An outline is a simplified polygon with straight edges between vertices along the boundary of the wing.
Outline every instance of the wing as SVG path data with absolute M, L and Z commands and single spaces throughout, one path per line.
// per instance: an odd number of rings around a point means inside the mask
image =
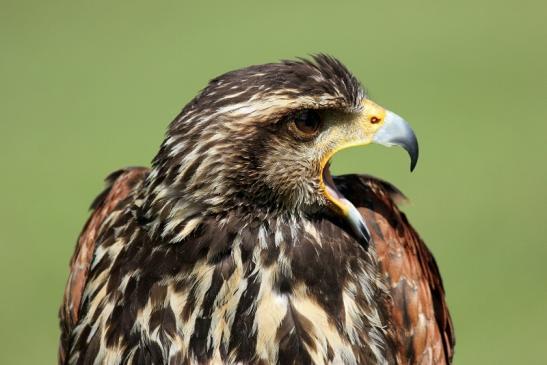
M 397 332 L 397 342 L 399 346 L 399 359 L 401 364 L 449 364 L 452 360 L 455 341 L 452 322 L 447 306 L 441 276 L 433 256 L 396 204 L 406 199 L 400 191 L 388 183 L 369 176 L 348 175 L 337 178 L 336 184 L 347 198 L 352 201 L 363 215 L 370 229 L 383 273 L 390 287 L 393 304 L 391 311 L 392 323 Z
M 66 355 L 69 349 L 71 333 L 79 319 L 79 312 L 82 295 L 87 282 L 88 272 L 95 250 L 95 242 L 107 217 L 117 208 L 124 203 L 129 194 L 137 184 L 141 182 L 148 172 L 148 168 L 138 167 L 117 170 L 106 178 L 107 187 L 93 202 L 91 206 L 92 213 L 85 225 L 77 241 L 74 253 L 69 265 L 70 269 L 68 281 L 65 289 L 63 301 L 59 312 L 61 331 L 61 338 L 59 350 L 59 362 L 64 363 Z

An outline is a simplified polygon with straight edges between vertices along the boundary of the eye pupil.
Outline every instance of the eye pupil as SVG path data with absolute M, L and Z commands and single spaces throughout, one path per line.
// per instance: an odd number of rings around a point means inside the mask
M 381 121 L 380 120 L 378 117 L 374 116 L 370 118 L 370 120 L 372 124 L 375 124 Z
M 300 131 L 306 134 L 313 134 L 317 132 L 320 126 L 320 121 L 321 123 L 320 117 L 318 112 L 314 110 L 305 110 L 298 113 L 295 117 L 295 125 L 298 129 Z

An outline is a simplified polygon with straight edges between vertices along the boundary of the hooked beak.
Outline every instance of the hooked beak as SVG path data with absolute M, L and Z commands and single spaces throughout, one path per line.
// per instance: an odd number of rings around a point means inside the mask
M 411 161 L 410 171 L 413 171 L 417 163 L 419 155 L 419 148 L 416 136 L 411 128 L 405 120 L 393 112 L 386 111 L 383 125 L 377 130 L 372 139 L 372 142 L 389 147 L 394 146 L 399 146 L 405 149 L 409 154 Z
M 371 234 L 363 217 L 354 205 L 338 190 L 330 173 L 329 166 L 330 159 L 336 152 L 349 147 L 377 143 L 388 147 L 395 146 L 400 146 L 408 152 L 411 162 L 409 170 L 413 171 L 416 166 L 419 154 L 419 149 L 417 139 L 413 131 L 406 121 L 398 115 L 383 108 L 366 98 L 363 102 L 363 109 L 353 121 L 350 127 L 338 135 L 344 135 L 336 148 L 327 155 L 323 161 L 322 176 L 321 180 L 327 199 L 332 202 L 335 208 L 346 220 L 354 233 L 366 249 L 371 239 Z

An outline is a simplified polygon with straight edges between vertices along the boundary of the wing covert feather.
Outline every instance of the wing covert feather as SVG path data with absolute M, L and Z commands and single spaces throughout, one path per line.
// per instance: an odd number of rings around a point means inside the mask
M 335 181 L 344 195 L 353 202 L 364 217 L 370 229 L 385 279 L 390 288 L 392 298 L 391 321 L 397 333 L 399 348 L 399 360 L 401 364 L 449 364 L 452 360 L 455 341 L 452 321 L 448 310 L 441 276 L 438 267 L 432 254 L 408 221 L 405 215 L 398 208 L 396 204 L 406 198 L 398 189 L 388 183 L 369 176 L 348 175 L 338 177 Z
M 59 361 L 63 364 L 69 345 L 71 332 L 78 322 L 79 318 L 79 312 L 82 296 L 87 282 L 88 272 L 94 255 L 96 240 L 106 219 L 116 209 L 124 202 L 137 183 L 141 182 L 149 169 L 142 167 L 132 167 L 119 170 L 109 175 L 105 180 L 107 185 L 104 191 L 96 197 L 91 206 L 92 213 L 81 232 L 76 244 L 75 250 L 69 264 L 70 271 L 68 280 L 65 288 L 63 301 L 59 313 L 61 328 L 61 339 L 59 351 Z

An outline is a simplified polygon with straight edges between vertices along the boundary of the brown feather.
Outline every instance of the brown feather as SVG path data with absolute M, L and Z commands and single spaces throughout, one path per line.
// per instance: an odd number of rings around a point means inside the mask
M 69 347 L 70 335 L 79 318 L 79 311 L 82 297 L 87 280 L 88 272 L 93 256 L 97 237 L 105 220 L 109 215 L 128 195 L 137 183 L 141 182 L 149 170 L 142 167 L 133 167 L 119 170 L 109 175 L 105 180 L 107 185 L 104 191 L 98 195 L 91 205 L 92 213 L 85 225 L 77 241 L 74 253 L 69 264 L 70 271 L 68 281 L 65 289 L 63 301 L 60 311 L 61 330 L 62 330 L 59 352 L 60 363 L 64 363 Z
M 449 364 L 452 360 L 455 341 L 453 326 L 446 302 L 442 280 L 435 259 L 423 241 L 409 223 L 405 215 L 398 208 L 395 202 L 405 196 L 391 184 L 369 176 L 346 175 L 337 178 L 336 182 L 343 194 L 354 203 L 371 226 L 373 239 L 382 271 L 390 289 L 393 303 L 392 310 L 392 325 L 396 329 L 399 345 L 399 362 L 403 364 Z

